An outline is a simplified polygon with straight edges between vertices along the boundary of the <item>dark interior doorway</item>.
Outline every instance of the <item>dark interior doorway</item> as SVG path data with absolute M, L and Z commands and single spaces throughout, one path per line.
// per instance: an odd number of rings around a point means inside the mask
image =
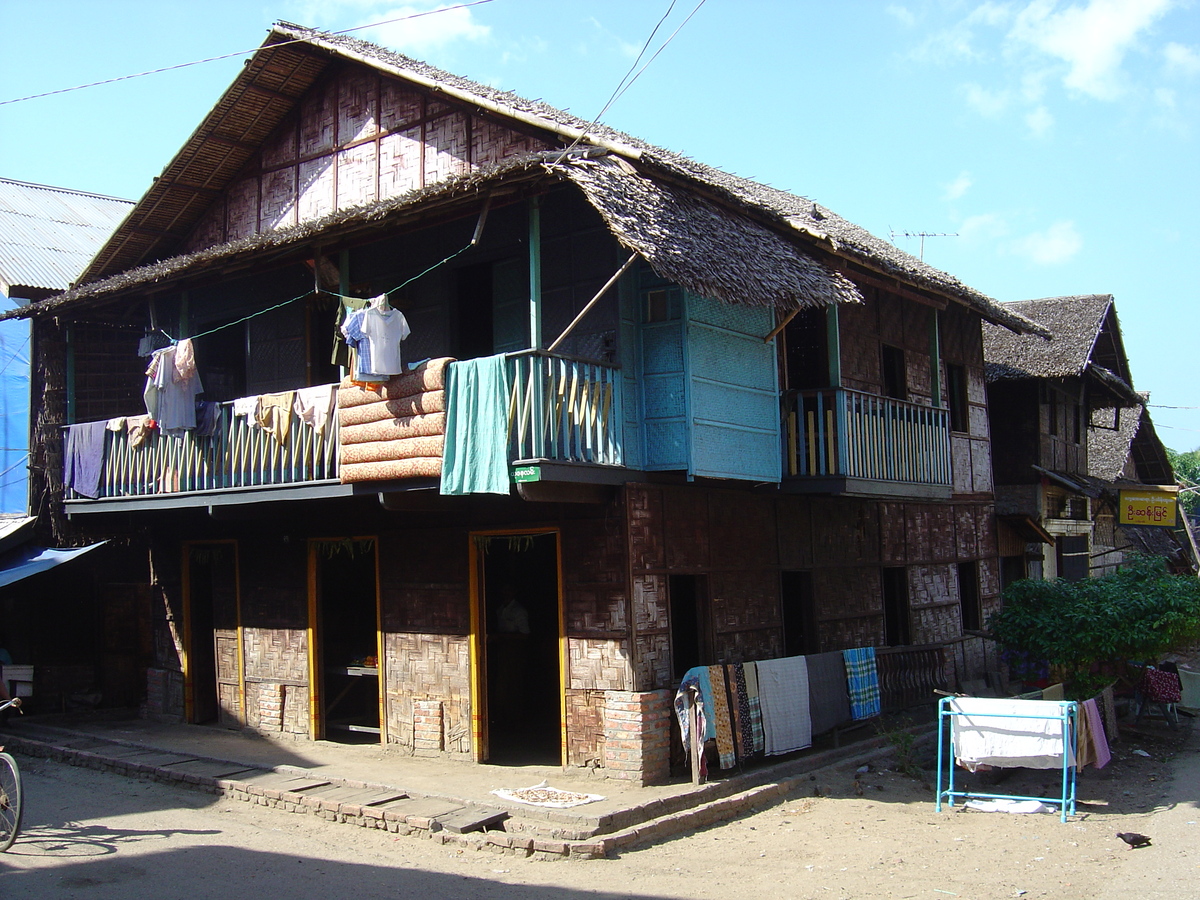
M 907 570 L 903 567 L 885 567 L 882 571 L 882 582 L 885 646 L 899 646 L 911 644 L 910 633 L 909 596 Z
M 378 616 L 376 586 L 375 541 L 367 539 L 314 542 L 316 582 L 315 625 L 316 663 L 321 687 L 319 691 L 319 718 L 323 739 L 346 743 L 369 743 L 381 740 L 378 650 Z
M 671 636 L 671 647 L 674 675 L 679 679 L 691 668 L 702 665 L 709 665 L 715 662 L 715 644 L 713 634 L 711 609 L 705 577 L 698 575 L 679 574 L 668 576 Z
M 782 608 L 785 656 L 812 655 L 819 651 L 819 640 L 816 617 L 816 610 L 812 571 L 784 571 L 782 575 Z
M 562 760 L 562 703 L 557 535 L 551 534 L 482 537 L 484 627 L 486 635 L 486 703 L 488 727 L 488 761 L 493 763 L 558 765 Z
M 190 544 L 185 551 L 187 555 L 188 619 L 187 672 L 191 693 L 190 719 L 194 724 L 217 724 L 230 727 L 242 725 L 240 656 L 236 550 L 232 543 Z

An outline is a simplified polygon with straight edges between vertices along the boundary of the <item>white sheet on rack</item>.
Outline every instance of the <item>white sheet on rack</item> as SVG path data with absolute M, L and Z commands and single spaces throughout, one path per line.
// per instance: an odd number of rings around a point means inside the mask
M 959 763 L 973 772 L 980 763 L 1000 767 L 1059 768 L 1063 765 L 1064 743 L 1070 753 L 1068 764 L 1075 765 L 1074 754 L 1064 736 L 1061 706 L 1059 702 L 996 698 L 955 698 L 949 705 L 952 712 L 951 723 L 954 752 Z

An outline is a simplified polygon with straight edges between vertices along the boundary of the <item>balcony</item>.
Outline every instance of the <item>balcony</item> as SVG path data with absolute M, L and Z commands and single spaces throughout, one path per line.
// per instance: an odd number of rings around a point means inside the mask
M 128 430 L 105 430 L 98 496 L 91 498 L 68 489 L 65 497 L 76 511 L 107 511 L 119 508 L 181 506 L 249 502 L 269 492 L 273 499 L 303 499 L 379 490 L 380 480 L 341 485 L 339 477 L 340 444 L 337 414 L 332 415 L 321 432 L 293 413 L 283 441 L 253 422 L 253 416 L 235 415 L 233 402 L 221 403 L 212 433 L 203 437 L 189 430 L 172 437 L 151 428 L 138 442 Z M 525 351 L 505 356 L 509 387 L 506 409 L 499 410 L 500 430 L 507 424 L 508 458 L 516 481 L 615 483 L 623 478 L 622 422 L 619 369 L 539 351 Z
M 951 454 L 948 411 L 847 389 L 829 389 L 797 392 L 789 402 L 785 421 L 787 473 L 791 489 L 806 492 L 893 496 L 950 497 L 952 482 Z

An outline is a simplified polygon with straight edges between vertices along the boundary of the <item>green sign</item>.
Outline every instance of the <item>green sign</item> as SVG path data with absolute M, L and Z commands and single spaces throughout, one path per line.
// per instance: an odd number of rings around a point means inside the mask
M 519 483 L 538 482 L 541 478 L 540 466 L 523 466 L 519 467 L 515 467 L 512 471 L 514 482 Z

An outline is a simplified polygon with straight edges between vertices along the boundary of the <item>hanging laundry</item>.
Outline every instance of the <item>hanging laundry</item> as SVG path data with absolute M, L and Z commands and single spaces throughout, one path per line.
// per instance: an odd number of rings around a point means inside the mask
M 1077 739 L 1076 737 L 1077 765 L 1081 767 L 1091 765 L 1097 768 L 1102 768 L 1112 759 L 1103 724 L 1101 712 L 1095 697 L 1080 704 L 1076 725 Z
M 363 312 L 359 327 L 366 340 L 370 354 L 370 372 L 389 376 L 404 373 L 401 350 L 401 343 L 412 333 L 403 312 L 388 305 L 386 295 L 378 295 Z
M 752 661 L 743 664 L 743 674 L 746 685 L 746 694 L 750 715 L 751 745 L 753 753 L 763 753 L 765 746 L 765 742 L 757 673 L 757 663 Z
M 821 734 L 852 720 L 844 655 L 839 651 L 806 656 L 809 680 L 810 708 L 813 734 Z
M 725 665 L 713 665 L 709 667 L 709 680 L 712 687 L 711 705 L 713 722 L 721 768 L 726 769 L 734 767 L 737 762 L 733 733 L 731 711 L 728 699 L 728 686 Z
M 951 733 L 955 756 L 961 765 L 973 772 L 981 763 L 1000 767 L 1061 768 L 1065 751 L 1068 755 L 1068 765 L 1075 765 L 1075 759 L 1068 735 L 1064 733 L 1061 702 L 1052 701 L 963 697 L 953 699 L 950 703 L 952 726 Z
M 690 729 L 687 712 L 688 708 L 688 694 L 694 691 L 698 736 L 698 744 L 702 747 L 707 740 L 715 740 L 716 732 L 711 713 L 711 700 L 712 688 L 708 666 L 699 666 L 688 670 L 684 675 L 674 698 L 674 707 L 680 726 L 685 758 L 690 755 L 691 741 Z
M 362 326 L 366 313 L 366 309 L 352 311 L 346 318 L 341 330 L 351 349 L 351 380 L 357 383 L 377 384 L 387 380 L 387 376 L 374 371 L 370 342 Z
M 100 421 L 67 426 L 63 482 L 65 488 L 74 490 L 77 494 L 94 500 L 99 496 L 102 473 L 107 422 Z
M 270 432 L 277 442 L 283 447 L 287 443 L 295 397 L 295 391 L 287 391 L 278 393 L 261 395 L 258 399 L 256 421 L 259 426 Z
M 190 341 L 184 341 L 179 344 L 156 351 L 146 372 L 148 378 L 144 392 L 144 397 L 148 414 L 157 421 L 159 428 L 163 433 L 178 436 L 183 430 L 195 429 L 195 399 L 204 390 L 196 368 Z M 177 362 L 176 356 L 182 346 L 182 355 Z
M 335 393 L 333 385 L 327 384 L 298 389 L 295 393 L 295 403 L 294 410 L 301 420 L 310 425 L 320 436 L 325 433 L 326 424 L 333 410 Z
M 370 301 L 366 299 L 347 297 L 340 297 L 334 328 L 333 349 L 331 357 L 331 364 L 349 370 L 353 370 L 352 349 L 343 330 L 343 326 L 347 318 L 353 311 L 365 309 Z
M 508 454 L 509 432 L 508 410 L 509 387 L 505 355 L 500 355 L 452 363 L 446 369 L 445 393 L 446 413 L 440 492 L 444 495 L 487 493 L 509 494 L 511 485 Z
M 879 715 L 881 711 L 881 700 L 875 654 L 874 648 L 854 648 L 843 651 L 852 716 L 855 721 Z
M 232 403 L 233 413 L 234 417 L 241 417 L 246 418 L 252 423 L 256 424 L 256 420 L 259 401 L 259 397 L 256 395 L 235 399 Z
M 762 712 L 766 755 L 779 755 L 808 747 L 812 745 L 812 731 L 810 715 L 807 664 L 803 656 L 757 661 L 758 688 Z
M 195 435 L 201 437 L 210 437 L 216 433 L 220 420 L 220 404 L 213 401 L 196 401 L 196 422 Z

